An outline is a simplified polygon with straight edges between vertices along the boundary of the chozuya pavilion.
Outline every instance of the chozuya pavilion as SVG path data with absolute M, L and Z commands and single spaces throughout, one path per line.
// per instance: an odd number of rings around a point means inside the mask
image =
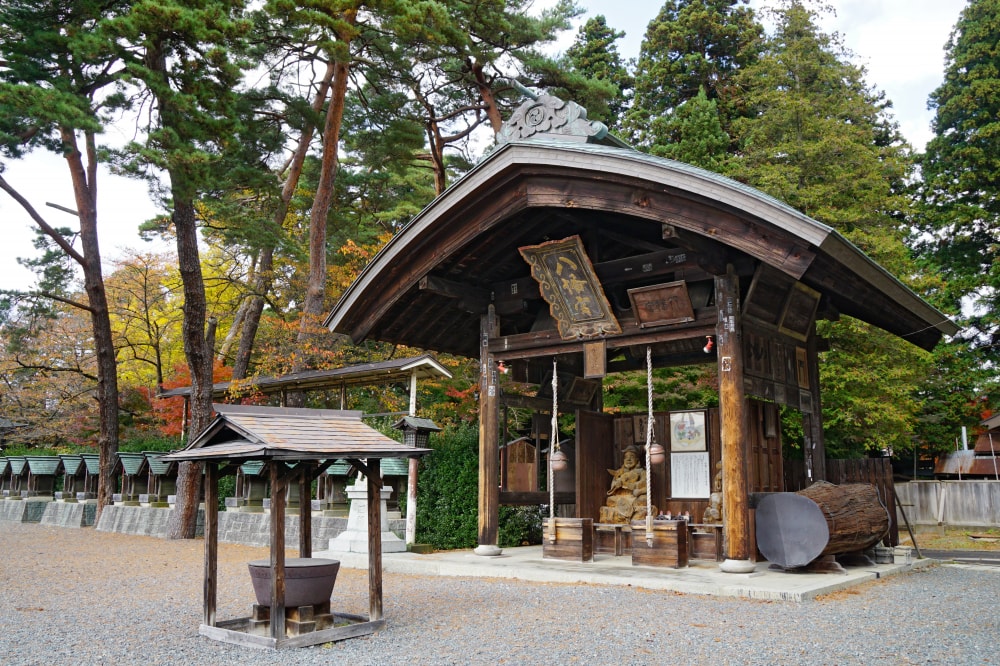
M 577 104 L 544 95 L 525 101 L 500 131 L 495 148 L 472 170 L 418 214 L 379 253 L 344 294 L 325 323 L 356 342 L 372 339 L 478 359 L 481 366 L 478 554 L 496 555 L 500 504 L 557 504 L 577 517 L 599 520 L 609 492 L 608 470 L 620 466 L 625 450 L 655 438 L 670 454 L 650 471 L 652 506 L 700 517 L 708 507 L 712 481 L 721 468 L 723 571 L 747 571 L 755 555 L 750 494 L 783 490 L 778 404 L 802 411 L 806 472 L 813 481 L 826 478 L 817 357 L 825 342 L 816 336 L 815 321 L 847 314 L 928 350 L 957 327 L 833 229 L 748 186 L 691 166 L 641 153 L 612 136 Z M 719 380 L 719 409 L 642 417 L 647 405 L 636 405 L 637 417 L 602 412 L 602 379 L 618 371 L 716 362 Z M 562 445 L 571 462 L 545 493 L 533 482 L 515 487 L 502 465 L 502 405 L 534 406 L 543 424 L 552 410 L 575 415 L 575 437 Z M 538 385 L 537 396 L 510 396 L 500 388 L 501 379 Z M 677 436 L 687 423 L 703 430 L 692 443 Z M 550 450 L 560 449 L 559 435 L 554 435 Z

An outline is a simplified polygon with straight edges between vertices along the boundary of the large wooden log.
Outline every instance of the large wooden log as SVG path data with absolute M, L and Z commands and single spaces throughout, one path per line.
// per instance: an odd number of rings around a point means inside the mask
M 873 546 L 885 536 L 890 526 L 889 515 L 875 488 L 868 484 L 835 485 L 822 480 L 797 493 L 776 493 L 765 496 L 758 505 L 756 513 L 756 527 L 758 547 L 767 560 L 784 568 L 804 566 L 818 558 L 862 551 Z

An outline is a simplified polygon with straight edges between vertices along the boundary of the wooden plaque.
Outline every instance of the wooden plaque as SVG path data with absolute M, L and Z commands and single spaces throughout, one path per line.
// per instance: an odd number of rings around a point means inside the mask
M 584 353 L 584 377 L 590 379 L 606 377 L 606 342 L 602 340 L 600 341 L 586 343 L 583 345 Z
M 810 333 L 821 294 L 801 283 L 795 282 L 792 287 L 785 302 L 779 327 L 779 331 L 801 341 L 805 341 Z
M 558 241 L 551 241 L 537 245 L 520 247 L 519 252 L 531 268 L 532 275 L 539 285 L 542 297 L 549 303 L 551 316 L 556 320 L 561 339 L 567 340 L 620 334 L 622 329 L 613 312 L 579 236 L 575 235 Z
M 694 312 L 687 289 L 686 281 L 677 281 L 658 285 L 635 288 L 627 290 L 636 318 L 642 328 L 684 322 L 694 321 Z

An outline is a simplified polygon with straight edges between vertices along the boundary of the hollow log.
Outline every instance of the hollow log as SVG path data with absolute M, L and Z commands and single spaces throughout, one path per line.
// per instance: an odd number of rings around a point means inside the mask
M 758 548 L 767 560 L 784 568 L 805 566 L 818 558 L 862 551 L 874 545 L 883 538 L 889 528 L 889 514 L 873 486 L 866 484 L 835 485 L 822 480 L 797 493 L 776 493 L 765 496 L 758 505 L 756 513 L 756 527 Z
M 875 487 L 869 484 L 852 484 L 836 485 L 823 481 L 819 481 L 797 493 L 814 501 L 823 512 L 829 531 L 829 542 L 820 555 L 834 555 L 865 550 L 877 544 L 886 534 L 890 525 L 889 514 Z

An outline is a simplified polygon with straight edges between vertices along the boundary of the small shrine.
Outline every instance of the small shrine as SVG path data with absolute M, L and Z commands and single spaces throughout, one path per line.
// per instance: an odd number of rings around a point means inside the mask
M 430 453 L 430 449 L 400 444 L 363 423 L 359 411 L 299 409 L 215 404 L 216 419 L 183 450 L 162 456 L 166 462 L 204 462 L 205 548 L 203 619 L 199 631 L 202 635 L 224 642 L 266 648 L 302 647 L 371 634 L 384 627 L 382 565 L 381 460 L 389 458 L 416 458 Z M 336 461 L 344 461 L 364 473 L 364 495 L 367 502 L 367 530 L 369 585 L 369 614 L 359 615 L 337 611 L 335 582 L 340 563 L 336 559 L 312 557 L 312 511 L 299 511 L 299 558 L 286 558 L 285 526 L 287 487 L 296 486 L 299 497 L 309 497 L 310 484 Z M 236 474 L 236 470 L 251 463 L 261 463 L 261 472 L 270 482 L 270 559 L 248 562 L 248 573 L 253 580 L 256 598 L 247 617 L 220 620 L 216 615 L 218 584 L 217 572 L 219 519 L 218 504 L 219 476 Z

